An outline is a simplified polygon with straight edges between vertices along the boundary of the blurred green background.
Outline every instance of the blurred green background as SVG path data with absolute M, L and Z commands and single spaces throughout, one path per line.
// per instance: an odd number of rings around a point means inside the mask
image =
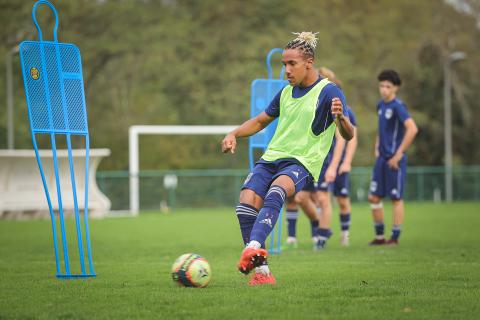
M 452 51 L 464 51 L 468 58 L 452 65 L 453 97 L 453 148 L 455 165 L 479 164 L 480 151 L 475 137 L 480 128 L 478 102 L 480 98 L 480 0 L 421 1 L 407 0 L 305 1 L 268 0 L 258 1 L 186 1 L 182 0 L 142 1 L 70 1 L 53 1 L 60 15 L 59 41 L 77 43 L 82 53 L 92 147 L 109 147 L 113 154 L 102 162 L 100 170 L 124 170 L 128 168 L 128 127 L 135 124 L 239 124 L 249 117 L 250 83 L 256 78 L 266 78 L 265 57 L 271 48 L 284 46 L 291 38 L 294 31 L 319 31 L 316 65 L 332 68 L 342 81 L 347 100 L 357 114 L 359 130 L 359 149 L 353 165 L 370 166 L 373 162 L 373 142 L 376 129 L 377 75 L 383 68 L 394 68 L 401 74 L 404 84 L 398 96 L 406 102 L 421 130 L 409 153 L 409 163 L 415 165 L 430 166 L 443 164 L 443 62 Z M 240 152 L 234 157 L 223 157 L 218 150 L 221 137 L 166 137 L 150 136 L 141 138 L 141 169 L 246 168 L 248 163 L 245 140 L 240 146 Z M 0 0 L 0 146 L 6 148 L 5 76 L 6 58 L 12 48 L 24 39 L 36 39 L 37 34 L 31 19 L 32 1 Z M 31 144 L 18 55 L 13 58 L 14 78 L 15 148 L 31 148 Z M 49 10 L 42 6 L 37 13 L 46 39 L 50 39 L 53 22 Z

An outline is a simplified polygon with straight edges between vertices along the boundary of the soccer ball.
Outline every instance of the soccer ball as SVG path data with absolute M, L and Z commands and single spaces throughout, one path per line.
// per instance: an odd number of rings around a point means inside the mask
M 211 269 L 209 264 L 206 259 L 201 256 L 197 254 L 192 253 L 182 254 L 179 258 L 177 258 L 172 267 L 172 277 L 174 281 L 183 286 L 188 287 L 206 287 L 211 279 Z

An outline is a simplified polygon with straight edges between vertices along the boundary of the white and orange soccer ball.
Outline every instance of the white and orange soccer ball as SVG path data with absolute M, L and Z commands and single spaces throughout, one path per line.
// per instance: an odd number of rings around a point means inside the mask
M 199 255 L 194 253 L 188 253 L 182 255 L 178 258 L 177 258 L 172 267 L 172 279 L 180 285 L 187 287 L 196 287 L 201 288 L 206 287 L 209 283 L 211 279 L 212 274 L 210 265 L 206 259 Z

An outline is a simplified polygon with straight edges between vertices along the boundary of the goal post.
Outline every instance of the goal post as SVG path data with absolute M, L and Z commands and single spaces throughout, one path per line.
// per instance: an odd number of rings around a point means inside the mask
M 129 128 L 129 201 L 130 213 L 135 216 L 137 216 L 140 208 L 139 197 L 139 136 L 142 135 L 220 135 L 229 133 L 237 127 L 236 125 L 134 125 Z

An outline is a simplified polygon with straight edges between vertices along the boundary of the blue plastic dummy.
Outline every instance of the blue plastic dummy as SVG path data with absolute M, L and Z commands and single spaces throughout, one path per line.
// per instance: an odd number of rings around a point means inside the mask
M 38 41 L 23 41 L 19 47 L 26 99 L 28 108 L 32 141 L 49 209 L 51 220 L 56 267 L 56 277 L 61 278 L 82 278 L 95 276 L 92 258 L 88 220 L 88 186 L 89 164 L 89 136 L 80 51 L 74 44 L 60 43 L 57 38 L 58 16 L 56 9 L 49 1 L 41 0 L 34 4 L 32 12 L 32 19 L 38 31 Z M 67 237 L 65 226 L 65 214 L 62 201 L 62 187 L 60 183 L 56 142 L 56 136 L 65 136 L 67 146 L 71 185 L 73 193 L 74 211 L 80 266 L 80 273 L 72 273 L 69 259 Z M 43 165 L 37 145 L 37 135 L 48 135 L 50 139 L 56 190 L 58 202 L 58 216 L 61 234 L 61 246 L 63 254 L 63 269 L 60 263 L 56 216 L 50 193 L 55 191 L 48 188 Z M 85 240 L 83 239 L 76 185 L 71 136 L 83 136 L 85 140 L 85 187 L 83 220 L 85 236 Z M 53 34 L 53 41 L 47 41 L 43 39 L 42 31 L 36 19 L 36 11 L 40 5 L 47 5 L 55 15 L 55 24 Z M 86 269 L 84 245 L 86 243 L 86 254 L 88 262 Z

